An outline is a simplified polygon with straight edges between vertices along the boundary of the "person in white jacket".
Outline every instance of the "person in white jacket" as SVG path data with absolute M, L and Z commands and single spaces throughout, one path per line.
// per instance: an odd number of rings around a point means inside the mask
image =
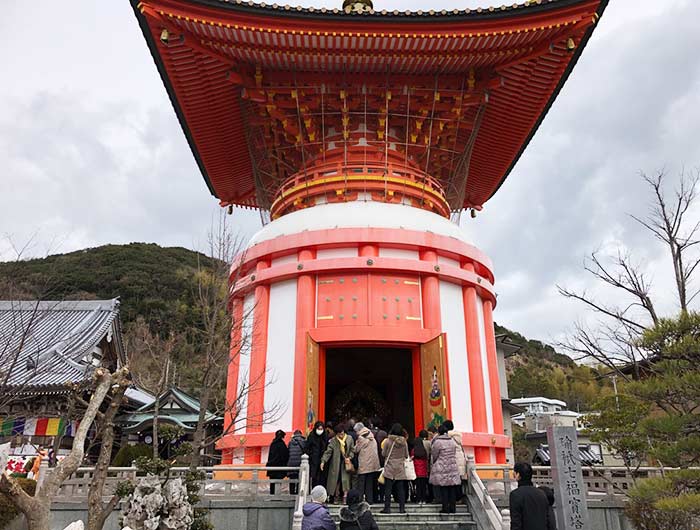
M 455 430 L 454 423 L 450 420 L 445 420 L 444 425 L 448 430 L 448 434 L 455 442 L 455 456 L 462 483 L 461 485 L 456 487 L 458 490 L 456 493 L 457 502 L 463 502 L 466 496 L 465 491 L 466 493 L 465 483 L 467 479 L 467 460 L 462 443 L 462 433 Z

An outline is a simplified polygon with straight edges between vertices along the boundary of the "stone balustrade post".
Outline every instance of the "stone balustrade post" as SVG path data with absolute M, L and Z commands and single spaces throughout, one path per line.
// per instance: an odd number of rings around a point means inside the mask
M 503 509 L 501 512 L 501 517 L 502 521 L 501 526 L 501 530 L 510 530 L 511 526 L 511 522 L 510 513 L 509 509 Z
M 614 490 L 613 477 L 612 473 L 610 470 L 606 469 L 603 474 L 604 479 L 605 483 L 605 487 L 606 495 L 612 498 L 614 494 Z
M 472 481 L 472 471 L 475 467 L 475 457 L 472 455 L 467 455 L 467 487 L 469 492 L 473 488 Z
M 299 495 L 302 495 L 302 488 L 304 499 L 310 492 L 310 469 L 309 458 L 307 454 L 303 454 L 301 460 L 300 470 L 299 475 Z

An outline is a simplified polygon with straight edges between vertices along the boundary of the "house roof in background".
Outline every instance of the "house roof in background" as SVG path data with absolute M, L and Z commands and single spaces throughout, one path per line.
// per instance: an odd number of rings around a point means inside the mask
M 160 396 L 159 403 L 158 422 L 172 424 L 180 427 L 189 432 L 195 429 L 199 417 L 200 401 L 176 387 L 171 387 Z M 142 432 L 152 426 L 155 415 L 155 400 L 153 396 L 149 401 L 134 412 L 120 416 L 117 420 L 119 424 L 124 425 L 124 433 L 135 433 Z M 206 416 L 206 423 L 223 420 L 222 418 L 207 411 Z
M 113 343 L 120 363 L 124 363 L 125 357 L 119 314 L 119 299 L 108 300 L 70 301 L 0 301 L 0 386 L 6 386 L 17 392 L 34 392 L 51 388 L 59 390 L 70 384 L 84 382 L 90 378 L 95 367 L 100 365 L 102 361 L 100 354 L 96 349 L 104 339 Z

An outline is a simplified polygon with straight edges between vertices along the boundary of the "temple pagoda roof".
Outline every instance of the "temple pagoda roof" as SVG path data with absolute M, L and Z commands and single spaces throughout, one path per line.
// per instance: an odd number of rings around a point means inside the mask
M 406 127 L 399 131 L 399 144 L 421 169 L 441 182 L 451 209 L 482 206 L 503 183 L 544 118 L 579 57 L 608 0 L 542 0 L 507 6 L 465 10 L 395 11 L 366 10 L 359 12 L 322 8 L 307 8 L 218 0 L 131 0 L 145 37 L 196 160 L 210 190 L 224 204 L 268 208 L 285 179 L 329 147 L 318 132 L 332 122 L 331 115 L 335 111 L 339 124 L 338 96 L 365 110 L 364 131 L 371 120 L 380 120 L 385 101 L 389 115 L 406 116 Z

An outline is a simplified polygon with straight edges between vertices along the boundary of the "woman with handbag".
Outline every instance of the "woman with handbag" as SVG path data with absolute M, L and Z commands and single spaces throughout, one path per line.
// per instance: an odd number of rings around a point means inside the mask
M 351 473 L 355 472 L 351 459 L 354 453 L 354 446 L 353 439 L 346 433 L 343 425 L 339 424 L 334 427 L 335 436 L 329 442 L 321 461 L 321 470 L 328 469 L 327 489 L 331 494 L 331 502 L 335 503 L 344 502 L 347 493 L 350 489 Z
M 358 435 L 355 444 L 355 453 L 357 456 L 358 465 L 357 469 L 358 481 L 358 489 L 361 495 L 364 495 L 366 502 L 370 504 L 374 503 L 374 493 L 377 476 L 380 470 L 380 462 L 377 448 L 377 444 L 371 431 L 361 423 L 357 422 L 354 428 Z
M 395 491 L 399 505 L 399 513 L 405 513 L 406 492 L 405 483 L 409 478 L 407 471 L 412 471 L 414 476 L 411 479 L 415 478 L 415 471 L 409 455 L 408 445 L 406 439 L 403 435 L 403 429 L 401 425 L 397 423 L 392 426 L 388 437 L 383 445 L 382 453 L 385 459 L 385 463 L 382 475 L 385 486 L 384 508 L 381 513 L 387 514 L 391 513 L 390 507 L 392 491 Z
M 436 490 L 436 495 L 440 498 L 442 505 L 441 513 L 456 513 L 456 499 L 457 487 L 461 485 L 461 479 L 457 462 L 454 439 L 448 435 L 448 429 L 443 423 L 438 429 L 438 436 L 433 439 L 431 445 L 431 459 L 430 482 Z

